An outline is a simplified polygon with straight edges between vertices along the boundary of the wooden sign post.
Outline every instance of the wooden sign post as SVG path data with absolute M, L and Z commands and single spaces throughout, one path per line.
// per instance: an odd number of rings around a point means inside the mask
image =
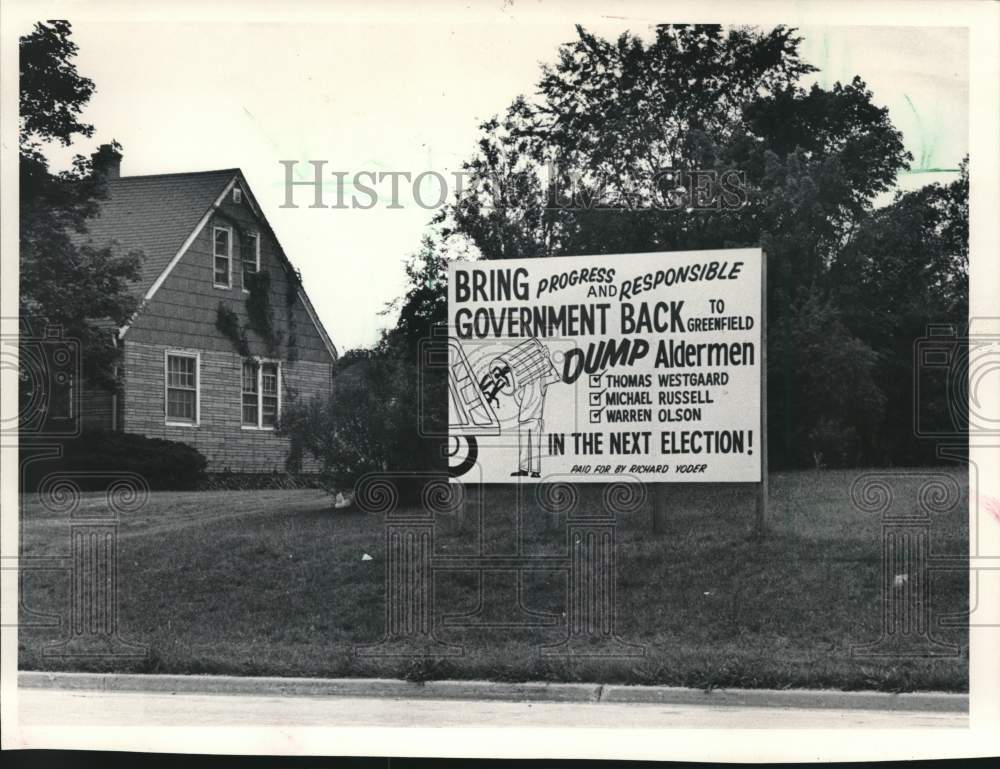
M 758 495 L 754 531 L 754 538 L 759 539 L 765 535 L 767 524 L 767 510 L 769 498 L 768 451 L 768 429 L 767 410 L 768 404 L 767 371 L 767 255 L 763 250 L 761 256 L 760 365 L 760 430 L 761 476 Z

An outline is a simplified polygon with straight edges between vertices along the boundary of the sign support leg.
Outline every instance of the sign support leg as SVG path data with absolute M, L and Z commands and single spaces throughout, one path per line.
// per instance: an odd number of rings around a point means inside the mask
M 769 498 L 768 437 L 768 418 L 767 411 L 768 401 L 767 376 L 767 254 L 762 252 L 761 267 L 761 310 L 760 345 L 760 410 L 759 450 L 761 454 L 760 471 L 761 472 L 754 528 L 754 539 L 761 539 L 765 536 L 767 523 L 767 509 Z

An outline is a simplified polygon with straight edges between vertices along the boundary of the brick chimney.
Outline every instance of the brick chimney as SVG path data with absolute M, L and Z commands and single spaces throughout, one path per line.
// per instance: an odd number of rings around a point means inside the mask
M 100 176 L 107 180 L 111 180 L 120 178 L 120 169 L 123 156 L 113 144 L 104 144 L 99 146 L 96 152 L 91 155 L 92 163 L 95 174 Z

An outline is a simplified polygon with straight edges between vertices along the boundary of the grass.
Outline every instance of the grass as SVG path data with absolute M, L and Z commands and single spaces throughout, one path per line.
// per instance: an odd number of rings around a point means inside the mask
M 881 633 L 881 521 L 851 506 L 849 490 L 861 470 L 772 473 L 768 536 L 759 543 L 750 538 L 754 499 L 744 486 L 666 487 L 655 531 L 649 505 L 617 517 L 618 635 L 647 649 L 644 657 L 566 658 L 543 656 L 538 648 L 565 638 L 566 581 L 560 572 L 533 571 L 525 574 L 523 602 L 531 611 L 552 614 L 559 625 L 508 630 L 443 627 L 441 616 L 473 611 L 478 602 L 479 576 L 472 572 L 435 572 L 435 634 L 464 651 L 457 657 L 369 658 L 355 654 L 358 645 L 376 643 L 384 634 L 384 530 L 382 516 L 332 510 L 330 498 L 318 490 L 154 493 L 141 511 L 125 516 L 119 530 L 119 624 L 123 638 L 149 645 L 145 659 L 46 657 L 44 648 L 63 637 L 60 628 L 31 627 L 32 617 L 21 609 L 20 668 L 306 676 L 392 676 L 412 679 L 468 678 L 680 685 L 699 687 L 824 687 L 848 689 L 967 691 L 968 681 L 966 630 L 936 627 L 941 614 L 966 611 L 968 575 L 961 572 L 937 572 L 930 581 L 934 637 L 959 645 L 962 653 L 954 658 L 852 657 L 850 646 L 875 641 Z M 470 495 L 462 517 L 439 515 L 435 520 L 435 553 L 510 553 L 515 547 L 516 504 L 511 487 L 491 487 L 483 501 Z M 50 513 L 30 494 L 22 499 L 22 539 L 25 556 L 65 556 L 70 549 L 66 516 Z M 521 514 L 523 553 L 557 555 L 566 551 L 565 521 L 529 501 Z M 22 577 L 22 601 L 25 609 L 66 615 L 69 580 L 67 573 L 30 571 Z M 931 552 L 949 554 L 967 553 L 967 508 L 961 504 L 931 518 Z M 915 495 L 926 471 L 912 470 L 893 481 L 897 495 Z M 507 584 L 495 576 L 486 581 L 486 604 L 493 606 Z M 85 494 L 80 512 L 101 512 L 104 495 Z M 583 488 L 580 505 L 600 505 L 599 488 Z M 967 474 L 948 468 L 953 475 L 967 495 Z

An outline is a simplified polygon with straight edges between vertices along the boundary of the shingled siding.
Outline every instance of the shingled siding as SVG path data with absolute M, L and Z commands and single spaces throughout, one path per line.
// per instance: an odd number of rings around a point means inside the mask
M 237 472 L 256 473 L 285 471 L 290 449 L 289 439 L 270 430 L 247 429 L 241 428 L 241 381 L 242 359 L 237 353 L 187 349 L 174 345 L 151 345 L 130 341 L 125 344 L 126 380 L 123 415 L 125 432 L 184 442 L 195 447 L 204 454 L 209 463 L 208 472 Z M 167 349 L 200 354 L 200 418 L 197 426 L 166 425 L 164 360 Z M 303 398 L 322 396 L 329 392 L 331 373 L 330 364 L 299 360 L 281 363 L 282 408 L 286 408 L 292 397 Z M 307 454 L 303 459 L 303 471 L 317 472 L 318 466 Z
M 244 193 L 242 203 L 235 203 L 230 192 L 138 315 L 124 339 L 126 378 L 123 411 L 124 431 L 186 442 L 198 448 L 208 459 L 210 472 L 269 472 L 285 470 L 291 441 L 270 430 L 241 429 L 241 392 L 242 358 L 236 344 L 217 327 L 220 303 L 233 313 L 246 335 L 250 355 L 281 361 L 282 407 L 287 406 L 292 392 L 301 400 L 326 396 L 331 388 L 333 359 L 301 299 L 293 292 L 289 303 L 289 274 L 279 245 Z M 167 349 L 200 353 L 200 424 L 196 427 L 165 425 L 164 353 Z M 260 240 L 260 269 L 269 273 L 271 280 L 270 305 L 277 346 L 270 345 L 251 327 L 243 283 L 240 232 L 255 232 Z M 230 288 L 215 288 L 213 278 L 213 246 L 215 225 L 232 228 L 232 279 Z M 307 456 L 303 458 L 305 472 L 319 469 Z
M 249 322 L 246 301 L 249 294 L 243 291 L 239 239 L 234 228 L 233 243 L 232 287 L 216 288 L 213 284 L 213 226 L 232 226 L 235 222 L 241 229 L 256 231 L 260 239 L 260 268 L 269 272 L 271 279 L 270 301 L 274 329 L 282 340 L 280 348 L 272 353 L 262 338 L 253 329 L 246 331 L 251 354 L 282 359 L 297 358 L 302 360 L 332 364 L 332 359 L 301 300 L 296 299 L 290 308 L 286 296 L 289 277 L 282 262 L 280 247 L 261 220 L 252 211 L 245 195 L 241 204 L 234 204 L 230 193 L 218 211 L 208 222 L 151 300 L 143 308 L 126 338 L 143 343 L 170 345 L 223 352 L 233 352 L 233 343 L 218 330 L 216 324 L 220 302 L 235 313 L 244 328 Z M 288 344 L 292 335 L 296 343 Z

